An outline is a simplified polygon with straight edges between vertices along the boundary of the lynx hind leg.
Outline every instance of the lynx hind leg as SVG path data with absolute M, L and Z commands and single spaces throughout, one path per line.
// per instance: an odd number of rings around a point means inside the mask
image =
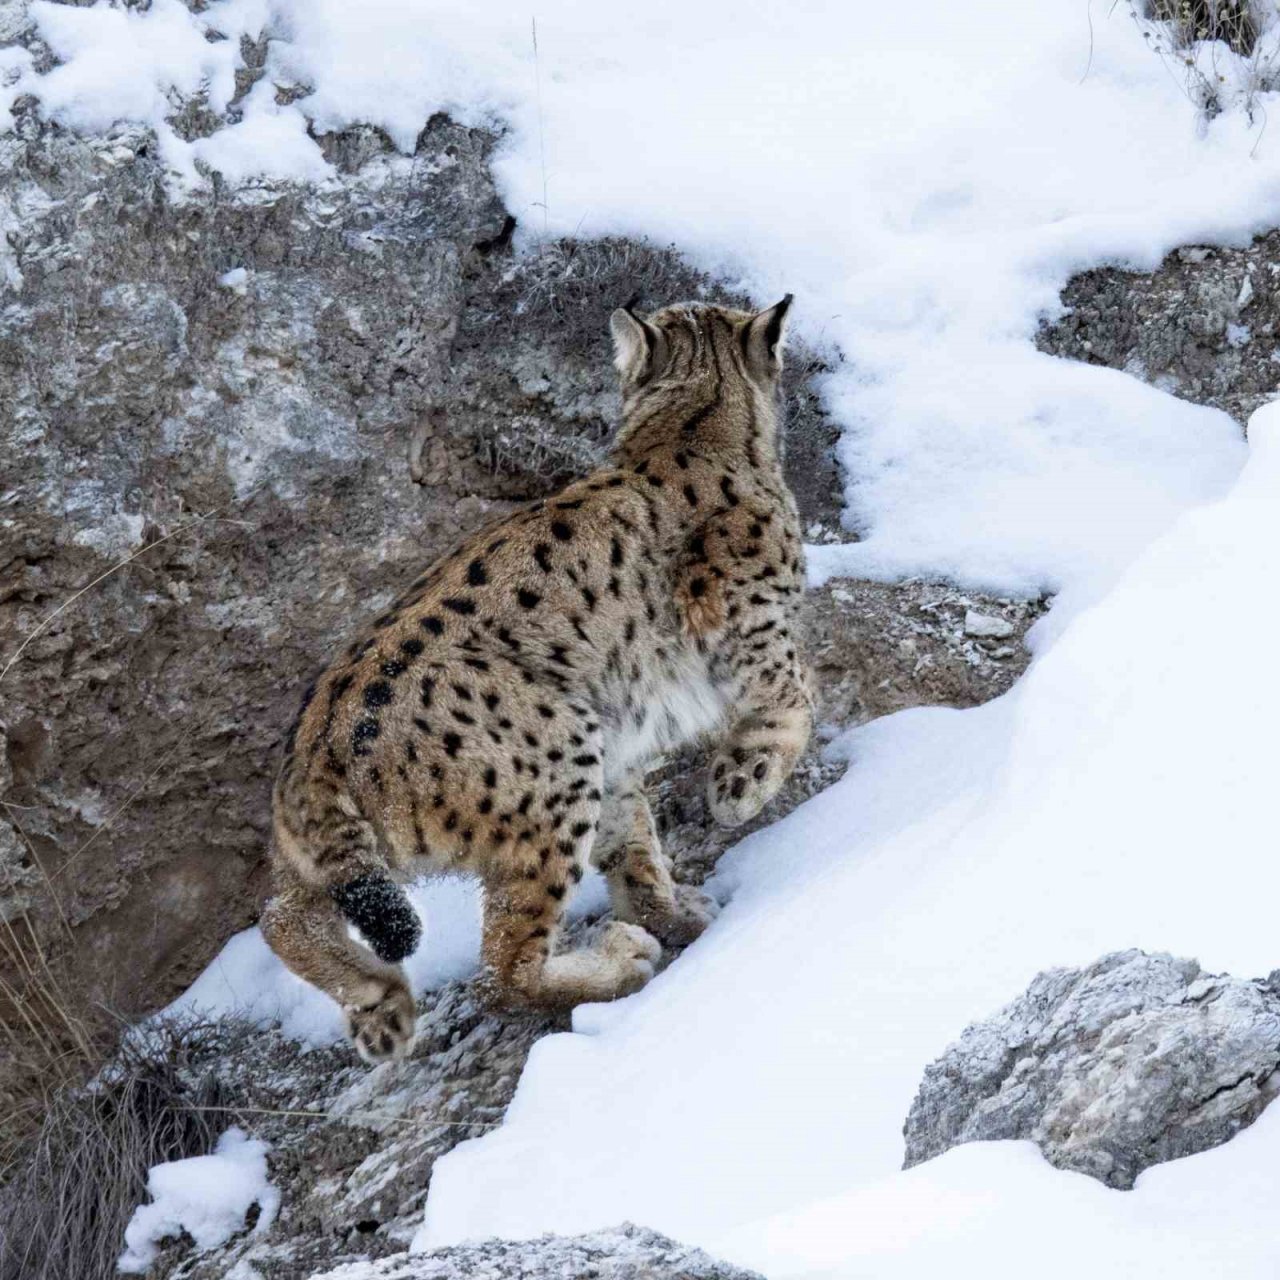
M 606 796 L 591 859 L 606 877 L 615 919 L 640 925 L 667 946 L 685 946 L 701 934 L 717 913 L 717 905 L 695 888 L 676 884 L 661 850 L 649 804 L 636 779 Z
M 503 1006 L 566 1009 L 581 1003 L 612 1000 L 640 989 L 652 978 L 661 949 L 657 941 L 637 924 L 612 922 L 594 946 L 556 955 L 555 947 L 569 892 L 581 880 L 595 831 L 599 803 L 581 802 L 568 807 L 559 823 L 549 833 L 543 828 L 543 840 L 516 843 L 487 877 L 483 935 L 483 954 L 486 979 L 496 1002 Z
M 735 725 L 729 737 L 711 762 L 707 793 L 708 806 L 715 821 L 725 827 L 736 827 L 754 818 L 777 793 L 793 770 L 808 741 L 811 731 L 812 717 L 807 700 L 797 706 L 747 715 Z
M 383 961 L 348 936 L 344 919 L 331 896 L 310 886 L 292 885 L 268 902 L 259 924 L 269 945 L 294 974 L 325 992 L 339 1004 L 347 1018 L 348 1032 L 360 1057 L 371 1064 L 404 1057 L 410 1049 L 415 1031 L 414 1001 L 401 967 Z

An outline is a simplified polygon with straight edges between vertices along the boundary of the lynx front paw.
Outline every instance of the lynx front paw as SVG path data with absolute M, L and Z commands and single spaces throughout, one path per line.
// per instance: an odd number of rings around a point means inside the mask
M 386 983 L 380 996 L 375 992 L 370 1002 L 360 1006 L 347 1006 L 348 1031 L 358 1054 L 366 1062 L 374 1065 L 389 1060 L 403 1058 L 412 1046 L 415 1030 L 415 1013 L 413 997 L 402 981 Z
M 654 966 L 661 954 L 661 945 L 652 935 L 638 925 L 615 921 L 606 927 L 594 950 L 613 972 L 613 996 L 619 997 L 633 993 L 647 984 L 654 975 Z
M 691 886 L 678 885 L 675 891 L 676 897 L 674 905 L 668 913 L 649 922 L 650 929 L 664 945 L 672 947 L 685 947 L 698 938 L 720 911 L 718 904 L 699 890 Z
M 779 789 L 787 776 L 788 769 L 782 755 L 772 746 L 740 747 L 719 754 L 713 762 L 707 792 L 708 805 L 715 822 L 724 827 L 736 827 L 754 818 Z

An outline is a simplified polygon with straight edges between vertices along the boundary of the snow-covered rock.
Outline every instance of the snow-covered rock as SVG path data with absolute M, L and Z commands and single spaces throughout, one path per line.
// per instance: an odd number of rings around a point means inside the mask
M 241 1129 L 233 1127 L 224 1132 L 212 1153 L 156 1165 L 150 1171 L 147 1184 L 150 1202 L 137 1208 L 125 1234 L 126 1249 L 118 1261 L 119 1271 L 130 1274 L 145 1274 L 157 1257 L 159 1242 L 184 1235 L 190 1238 L 197 1252 L 206 1252 L 222 1245 L 245 1228 L 247 1216 L 256 1205 L 259 1214 L 253 1229 L 257 1234 L 268 1230 L 280 1205 L 280 1192 L 267 1178 L 266 1143 L 248 1137 Z
M 1215 1147 L 1255 1120 L 1280 1087 L 1280 972 L 1258 982 L 1203 973 L 1195 961 L 1133 950 L 1109 955 L 1086 968 L 1050 970 L 1037 976 L 1023 995 L 989 1019 L 973 1024 L 926 1072 L 905 1124 L 906 1168 L 925 1161 L 962 1142 L 1030 1138 L 1054 1165 L 1086 1173 L 1114 1187 L 1130 1188 L 1143 1168 Z

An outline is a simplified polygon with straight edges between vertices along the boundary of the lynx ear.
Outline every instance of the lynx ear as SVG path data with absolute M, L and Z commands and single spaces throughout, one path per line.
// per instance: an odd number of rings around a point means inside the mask
M 638 386 L 652 377 L 660 365 L 665 342 L 660 331 L 634 313 L 634 300 L 611 313 L 610 328 L 615 347 L 615 364 L 625 385 Z
M 788 293 L 783 299 L 773 306 L 758 313 L 746 322 L 741 332 L 742 346 L 748 369 L 752 372 L 765 377 L 777 376 L 782 366 L 782 353 L 786 319 L 793 300 L 793 295 Z

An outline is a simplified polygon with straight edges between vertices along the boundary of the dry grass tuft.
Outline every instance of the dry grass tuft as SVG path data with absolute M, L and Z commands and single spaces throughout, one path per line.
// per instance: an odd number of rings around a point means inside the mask
M 1262 37 L 1280 21 L 1277 0 L 1127 0 L 1128 11 L 1147 45 L 1182 83 L 1188 96 L 1208 121 L 1232 105 L 1242 107 L 1252 122 L 1261 111 L 1260 96 L 1280 86 L 1275 39 Z
M 229 1120 L 225 1113 L 200 1109 L 220 1106 L 225 1100 L 214 1078 L 191 1069 L 212 1029 L 204 1023 L 172 1023 L 154 1025 L 145 1035 L 127 1036 L 107 1068 L 89 1084 L 64 1084 L 50 1095 L 35 1135 L 8 1145 L 0 1163 L 0 1280 L 112 1280 L 125 1229 L 134 1209 L 145 1199 L 146 1172 L 151 1165 L 207 1152 Z
M 1152 20 L 1169 24 L 1177 47 L 1188 48 L 1197 42 L 1221 41 L 1237 54 L 1248 56 L 1253 50 L 1259 34 L 1259 25 L 1250 0 L 1150 0 L 1148 15 Z

